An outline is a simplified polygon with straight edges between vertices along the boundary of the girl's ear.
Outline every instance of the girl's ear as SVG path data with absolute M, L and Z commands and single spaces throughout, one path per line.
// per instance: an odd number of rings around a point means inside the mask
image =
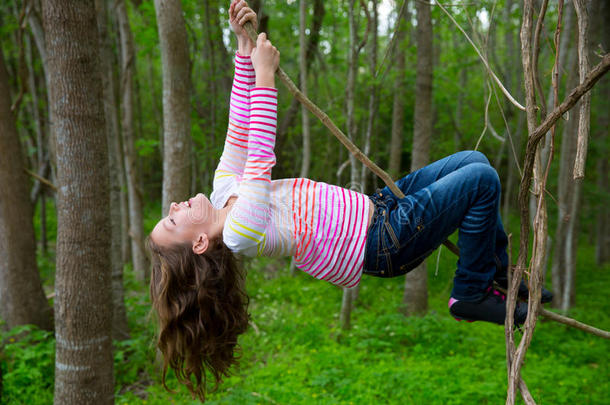
M 209 240 L 207 234 L 204 233 L 199 235 L 197 240 L 194 243 L 193 241 L 193 245 L 192 249 L 194 253 L 199 255 L 202 254 L 208 249 L 209 245 Z

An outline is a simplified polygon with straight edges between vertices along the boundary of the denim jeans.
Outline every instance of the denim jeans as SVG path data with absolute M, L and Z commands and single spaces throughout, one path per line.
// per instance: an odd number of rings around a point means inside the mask
M 506 249 L 508 243 L 499 214 L 499 205 L 501 189 L 497 173 L 483 154 L 476 151 L 462 151 L 447 157 L 420 169 L 397 181 L 396 185 L 406 196 L 400 200 L 386 187 L 371 196 L 375 206 L 375 212 L 367 235 L 363 273 L 380 277 L 393 277 L 405 274 L 417 266 L 457 229 L 460 252 L 451 296 L 459 300 L 474 301 L 482 298 L 496 271 L 496 260 L 500 260 L 498 265 L 507 266 L 508 260 Z

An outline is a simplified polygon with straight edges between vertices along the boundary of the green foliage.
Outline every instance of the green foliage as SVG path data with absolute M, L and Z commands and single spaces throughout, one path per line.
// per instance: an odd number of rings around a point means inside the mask
M 2 399 L 3 403 L 8 405 L 25 403 L 33 405 L 52 403 L 53 397 L 54 359 L 55 343 L 52 332 L 44 331 L 33 326 L 29 325 L 14 328 L 7 332 L 0 333 L 0 367 L 2 367 L 3 386 Z
M 263 258 L 245 262 L 248 273 L 247 286 L 253 325 L 240 339 L 242 350 L 241 367 L 209 397 L 209 404 L 355 404 L 376 403 L 399 404 L 496 404 L 504 401 L 506 389 L 504 332 L 502 327 L 490 324 L 455 322 L 446 307 L 455 266 L 455 257 L 444 248 L 439 256 L 435 254 L 428 259 L 430 312 L 424 317 L 405 318 L 400 312 L 404 279 L 378 279 L 364 276 L 352 319 L 352 330 L 342 331 L 339 327 L 340 289 L 302 273 L 293 278 L 287 274 L 287 260 Z M 558 404 L 598 404 L 605 402 L 607 381 L 610 374 L 610 343 L 597 337 L 542 319 L 538 326 L 522 373 L 537 402 Z M 169 372 L 168 384 L 176 393 L 167 393 L 161 385 L 155 347 L 155 323 L 151 316 L 147 287 L 136 281 L 130 266 L 125 269 L 125 297 L 131 338 L 114 344 L 116 404 L 197 404 Z M 52 402 L 54 347 L 53 334 L 27 326 L 1 334 L 2 347 L 0 359 L 4 380 L 3 401 L 8 404 L 46 404 Z M 595 266 L 593 248 L 581 242 L 579 250 L 576 305 L 569 314 L 584 322 L 610 330 L 610 301 L 599 287 L 610 283 L 610 266 Z M 146 227 L 151 227 L 159 207 L 153 204 L 147 209 Z M 512 217 L 507 223 L 517 223 Z

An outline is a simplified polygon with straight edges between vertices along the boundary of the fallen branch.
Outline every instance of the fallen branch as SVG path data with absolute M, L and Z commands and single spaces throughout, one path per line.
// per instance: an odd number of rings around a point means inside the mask
M 549 310 L 543 309 L 545 308 L 540 308 L 539 315 L 543 316 L 549 319 L 557 322 L 603 338 L 606 339 L 610 339 L 610 331 L 606 331 L 589 325 L 563 315 L 558 314 Z M 500 287 L 495 288 L 505 294 L 507 293 L 506 290 Z
M 551 311 L 541 308 L 540 313 L 543 316 L 555 321 L 566 325 L 583 331 L 606 339 L 610 339 L 610 332 L 600 329 L 594 327 L 583 323 L 568 317 L 561 315 Z

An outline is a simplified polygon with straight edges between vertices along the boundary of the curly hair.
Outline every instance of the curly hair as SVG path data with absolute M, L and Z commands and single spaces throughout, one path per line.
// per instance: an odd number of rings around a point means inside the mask
M 157 345 L 164 358 L 162 378 L 164 388 L 171 392 L 166 383 L 168 367 L 172 368 L 179 382 L 186 385 L 193 396 L 204 402 L 206 391 L 215 391 L 224 377 L 228 377 L 230 366 L 239 362 L 238 336 L 246 331 L 249 319 L 248 298 L 244 290 L 244 274 L 234 255 L 222 241 L 214 242 L 204 254 L 195 254 L 190 244 L 177 245 L 166 247 L 155 244 L 149 236 L 147 243 L 152 255 L 152 271 L 150 283 L 150 294 L 153 308 L 158 318 L 159 330 Z M 207 389 L 207 371 L 213 376 L 214 386 L 211 390 Z

